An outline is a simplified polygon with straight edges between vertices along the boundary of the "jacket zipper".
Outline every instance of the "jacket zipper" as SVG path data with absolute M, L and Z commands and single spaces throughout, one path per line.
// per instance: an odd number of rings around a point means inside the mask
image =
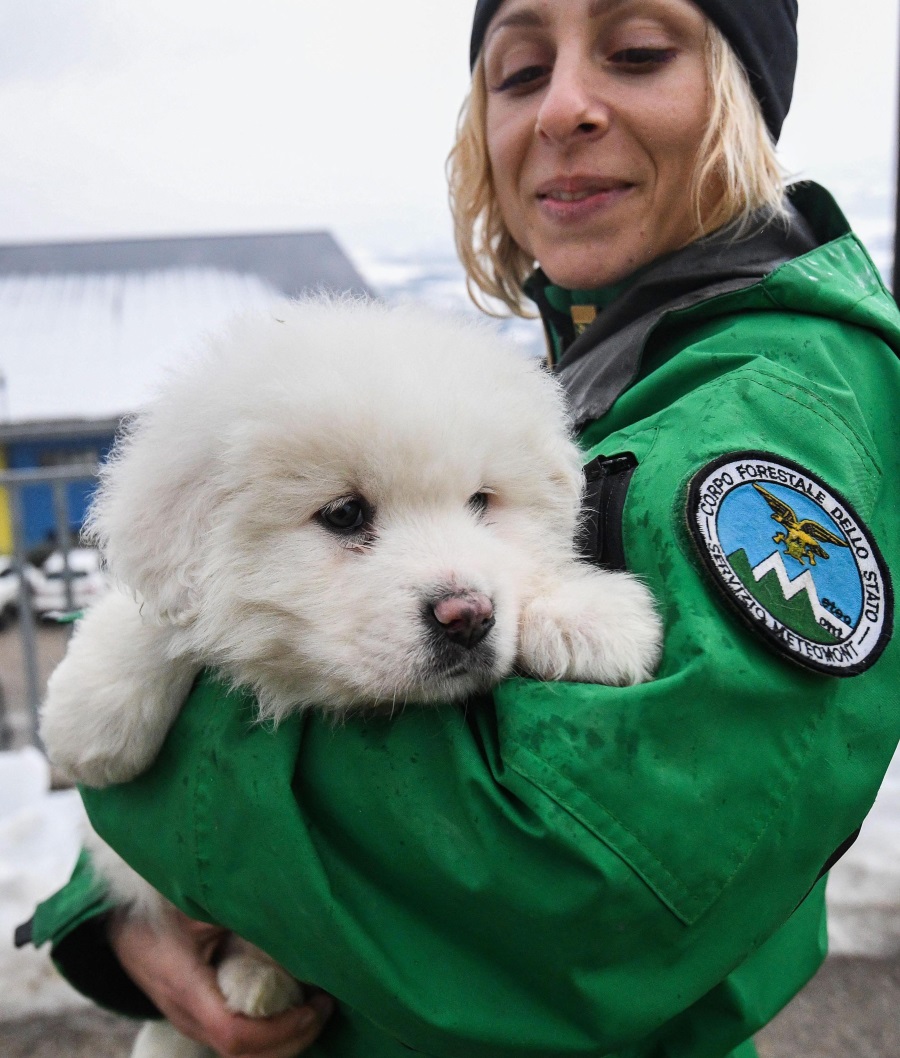
M 633 453 L 625 452 L 609 456 L 599 456 L 584 466 L 585 486 L 582 513 L 582 522 L 577 545 L 580 555 L 589 561 L 612 570 L 626 570 L 622 521 L 627 491 L 639 461 Z

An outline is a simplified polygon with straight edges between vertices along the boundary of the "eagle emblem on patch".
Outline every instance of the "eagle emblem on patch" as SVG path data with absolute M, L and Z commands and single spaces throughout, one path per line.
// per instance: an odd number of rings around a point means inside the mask
M 871 533 L 848 502 L 821 479 L 793 461 L 763 452 L 738 452 L 719 457 L 694 476 L 688 490 L 687 522 L 706 569 L 732 606 L 773 648 L 806 668 L 836 676 L 855 676 L 874 665 L 892 635 L 893 597 L 889 573 Z

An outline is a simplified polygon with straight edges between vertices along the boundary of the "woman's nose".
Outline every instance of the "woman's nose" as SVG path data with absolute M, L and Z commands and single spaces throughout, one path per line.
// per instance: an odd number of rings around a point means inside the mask
M 536 133 L 555 143 L 563 144 L 574 138 L 581 138 L 605 132 L 609 125 L 609 111 L 600 94 L 596 76 L 587 63 L 577 60 L 564 61 L 558 58 L 554 67 L 537 115 Z

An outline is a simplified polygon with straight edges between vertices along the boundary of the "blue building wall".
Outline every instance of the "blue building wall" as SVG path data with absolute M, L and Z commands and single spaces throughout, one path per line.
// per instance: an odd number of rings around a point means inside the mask
M 6 464 L 9 469 L 32 469 L 98 462 L 106 458 L 114 439 L 113 433 L 99 434 L 92 436 L 82 436 L 72 439 L 59 438 L 12 441 L 6 444 Z M 52 486 L 47 483 L 24 486 L 22 493 L 25 536 L 24 547 L 29 549 L 52 542 L 55 538 L 56 524 Z M 75 539 L 80 530 L 97 480 L 82 480 L 67 484 L 65 489 L 69 529 Z

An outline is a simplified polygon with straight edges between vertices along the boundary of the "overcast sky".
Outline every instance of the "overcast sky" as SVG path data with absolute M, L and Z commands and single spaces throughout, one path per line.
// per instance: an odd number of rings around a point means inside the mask
M 0 0 L 0 242 L 168 233 L 329 228 L 350 248 L 413 252 L 444 244 L 448 237 L 443 168 L 466 83 L 471 0 L 41 0 Z M 783 136 L 783 157 L 793 172 L 825 180 L 855 172 L 882 196 L 893 179 L 896 125 L 898 13 L 896 0 L 801 0 L 801 64 L 794 107 Z

